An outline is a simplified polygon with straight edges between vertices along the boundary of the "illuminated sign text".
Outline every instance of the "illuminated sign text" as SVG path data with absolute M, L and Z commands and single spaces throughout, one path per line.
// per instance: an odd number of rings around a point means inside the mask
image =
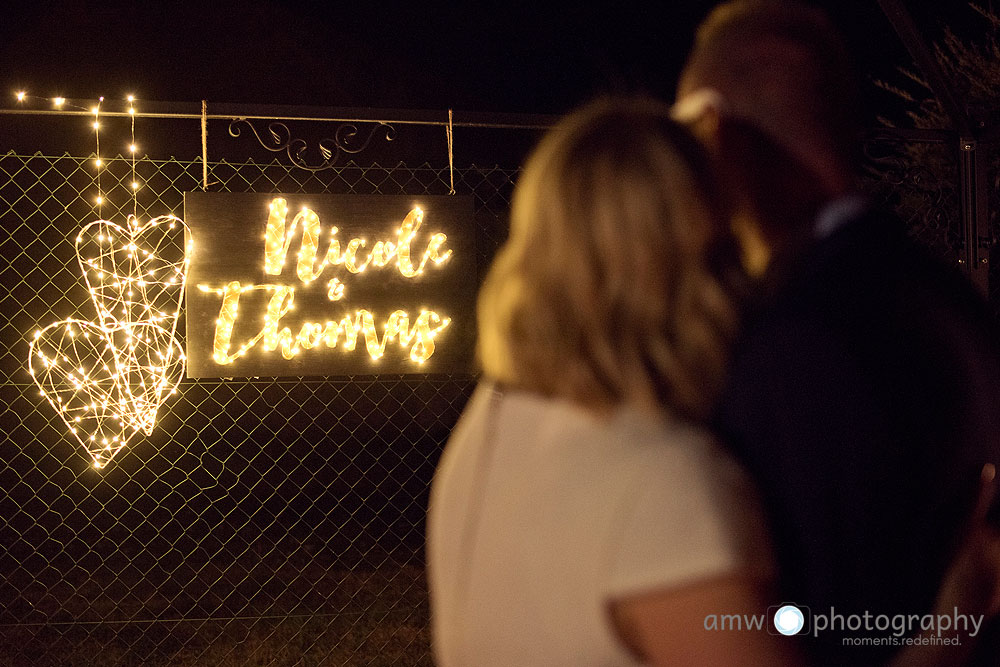
M 472 338 L 471 314 L 475 274 L 471 203 L 468 198 L 337 195 L 272 195 L 189 192 L 185 197 L 185 216 L 191 231 L 191 262 L 187 296 L 188 370 L 189 377 L 434 372 L 467 371 Z

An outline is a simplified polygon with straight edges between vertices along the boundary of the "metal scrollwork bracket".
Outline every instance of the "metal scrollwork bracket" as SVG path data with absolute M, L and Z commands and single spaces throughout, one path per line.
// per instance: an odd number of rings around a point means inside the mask
M 306 156 L 309 146 L 304 139 L 292 137 L 291 131 L 285 123 L 273 120 L 267 124 L 264 136 L 252 122 L 245 118 L 237 118 L 232 120 L 229 126 L 229 135 L 235 138 L 241 136 L 242 131 L 240 125 L 245 124 L 251 130 L 261 146 L 271 152 L 285 151 L 290 161 L 294 166 L 312 172 L 318 172 L 335 167 L 343 154 L 355 155 L 366 149 L 377 133 L 384 133 L 385 141 L 391 141 L 396 137 L 394 126 L 382 121 L 365 122 L 370 126 L 370 130 L 364 127 L 359 128 L 360 122 L 349 122 L 340 124 L 335 131 L 333 138 L 323 138 L 318 143 L 318 151 L 322 159 L 321 163 L 312 165 L 307 162 Z

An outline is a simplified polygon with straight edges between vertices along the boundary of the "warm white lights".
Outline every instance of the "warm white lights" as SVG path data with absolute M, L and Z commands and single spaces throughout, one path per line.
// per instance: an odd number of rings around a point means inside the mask
M 103 191 L 101 187 L 101 168 L 103 164 L 100 154 L 100 125 L 99 121 L 100 115 L 100 105 L 103 100 L 101 96 L 99 103 L 92 108 L 91 111 L 95 117 L 93 124 L 95 132 L 95 166 L 97 170 L 96 178 L 97 194 L 96 201 L 98 208 L 98 215 L 100 215 L 100 211 L 104 200 L 102 195 Z
M 262 351 L 269 352 L 280 349 L 282 356 L 290 360 L 301 351 L 324 345 L 329 348 L 339 347 L 348 352 L 355 350 L 359 334 L 365 338 L 365 350 L 374 361 L 384 356 L 388 342 L 395 338 L 403 349 L 408 348 L 410 361 L 422 363 L 431 357 L 435 349 L 434 337 L 451 323 L 449 318 L 443 318 L 434 311 L 422 310 L 411 327 L 409 314 L 402 310 L 392 311 L 382 328 L 383 333 L 380 341 L 374 315 L 365 309 L 343 316 L 339 321 L 303 322 L 295 334 L 289 327 L 279 328 L 281 319 L 293 308 L 295 287 L 273 285 L 243 285 L 238 281 L 232 281 L 223 288 L 217 290 L 199 284 L 199 291 L 221 294 L 222 300 L 213 345 L 213 360 L 220 365 L 227 365 L 246 354 L 259 344 Z M 237 319 L 241 294 L 253 291 L 262 291 L 270 293 L 262 327 L 255 335 L 245 341 L 234 351 L 232 340 L 234 325 Z
M 404 310 L 394 310 L 376 327 L 376 315 L 366 309 L 337 314 L 338 319 L 319 322 L 306 321 L 296 324 L 297 332 L 281 321 L 294 307 L 297 286 L 277 284 L 246 284 L 234 279 L 223 286 L 198 284 L 200 292 L 220 295 L 221 302 L 215 324 L 212 359 L 219 365 L 229 365 L 255 348 L 265 353 L 279 350 L 285 359 L 291 359 L 302 351 L 322 346 L 350 351 L 355 350 L 359 336 L 364 337 L 365 351 L 376 361 L 385 354 L 388 343 L 395 338 L 413 363 L 423 364 L 434 353 L 436 336 L 450 324 L 450 318 L 422 308 L 414 319 Z M 264 274 L 270 276 L 281 276 L 296 232 L 301 229 L 300 247 L 295 259 L 295 274 L 300 284 L 299 289 L 306 289 L 326 271 L 347 271 L 343 275 L 360 274 L 370 267 L 394 270 L 405 279 L 419 279 L 427 266 L 439 266 L 451 258 L 452 250 L 444 248 L 448 238 L 442 233 L 430 234 L 421 251 L 414 248 L 425 213 L 415 206 L 389 237 L 377 240 L 369 248 L 367 239 L 358 237 L 349 240 L 342 247 L 336 226 L 329 231 L 325 254 L 319 254 L 320 239 L 323 235 L 318 213 L 304 206 L 287 225 L 289 209 L 286 199 L 278 197 L 270 202 L 264 237 Z M 254 334 L 234 342 L 234 329 L 239 318 L 241 297 L 250 291 L 267 296 L 262 325 L 251 325 Z M 326 296 L 332 302 L 342 302 L 346 295 L 346 287 L 339 276 L 324 282 Z
M 183 285 L 186 274 L 187 260 L 180 237 L 187 225 L 178 218 L 168 215 L 158 217 L 141 226 L 134 217 L 129 216 L 127 228 L 105 220 L 92 222 L 83 228 L 76 239 L 77 259 L 101 321 L 112 325 L 117 322 L 129 325 L 142 322 L 169 323 L 172 331 L 180 311 Z
M 94 132 L 96 146 L 94 165 L 97 170 L 96 175 L 96 195 L 93 200 L 98 209 L 97 214 L 101 215 L 101 207 L 105 202 L 106 193 L 101 186 L 102 171 L 111 160 L 105 160 L 101 159 L 100 138 L 101 131 L 107 129 L 101 118 L 102 114 L 108 117 L 108 113 L 102 106 L 105 100 L 103 96 L 99 97 L 96 104 L 89 106 L 81 106 L 78 102 L 69 100 L 61 96 L 50 98 L 44 98 L 31 95 L 24 90 L 15 92 L 15 96 L 18 102 L 24 102 L 30 100 L 45 100 L 50 101 L 55 109 L 66 110 L 70 113 L 76 113 L 80 111 L 88 112 L 93 116 L 93 120 L 89 123 Z M 133 201 L 133 215 L 137 215 L 138 207 L 136 199 L 136 192 L 140 187 L 139 182 L 135 175 L 135 161 L 138 148 L 135 142 L 135 118 L 137 114 L 134 95 L 130 94 L 126 97 L 128 106 L 127 111 L 131 126 L 131 142 L 128 146 L 131 155 L 133 175 L 130 182 Z M 120 110 L 109 115 L 121 115 Z
M 316 264 L 321 228 L 318 214 L 304 206 L 295 216 L 290 226 L 286 228 L 288 208 L 285 198 L 276 198 L 270 203 L 265 235 L 265 274 L 280 275 L 284 266 L 287 253 L 298 226 L 302 226 L 301 247 L 296 260 L 296 272 L 300 281 L 307 285 L 319 276 L 327 266 L 343 265 L 350 273 L 360 273 L 369 266 L 384 267 L 394 264 L 401 275 L 407 278 L 414 278 L 422 273 L 428 260 L 438 265 L 448 260 L 452 254 L 450 250 L 442 250 L 448 238 L 442 233 L 436 233 L 431 236 L 415 267 L 412 260 L 411 247 L 423 221 L 423 211 L 417 207 L 411 210 L 394 234 L 395 240 L 378 240 L 362 262 L 359 256 L 368 241 L 363 238 L 352 238 L 342 251 L 337 226 L 331 229 L 327 254 Z
M 29 370 L 42 395 L 57 410 L 71 432 L 88 451 L 96 468 L 102 468 L 139 432 L 151 434 L 159 407 L 166 396 L 173 393 L 184 372 L 184 351 L 175 336 L 188 265 L 184 222 L 173 216 L 161 216 L 141 225 L 133 214 L 124 228 L 103 219 L 86 225 L 76 238 L 77 258 L 99 318 L 95 321 L 71 319 L 53 323 L 35 332 L 30 342 Z M 99 209 L 106 202 L 100 179 L 107 162 L 101 158 L 100 139 L 103 96 L 90 109 L 96 145 L 94 160 L 97 194 L 92 198 Z M 127 96 L 131 128 L 132 177 L 129 181 L 134 194 L 141 186 L 135 170 L 135 97 Z M 87 110 L 60 97 L 50 98 L 54 107 Z M 20 103 L 30 96 L 21 90 L 15 96 Z M 133 213 L 138 209 L 133 193 Z
M 64 420 L 72 434 L 84 445 L 98 469 L 102 467 L 139 432 L 151 434 L 162 399 L 173 393 L 183 374 L 184 353 L 174 334 L 182 300 L 188 262 L 183 237 L 187 225 L 173 216 L 160 216 L 141 226 L 131 215 L 125 228 L 102 219 L 85 226 L 76 238 L 77 258 L 98 315 L 98 321 L 63 320 L 35 332 L 30 344 L 29 370 L 41 392 Z
M 136 158 L 137 146 L 135 142 L 135 114 L 134 103 L 135 99 L 134 95 L 130 94 L 126 96 L 129 105 L 130 137 L 129 149 L 131 156 L 131 186 L 133 194 L 132 198 L 133 202 L 133 216 L 138 217 L 138 205 L 137 194 L 139 187 L 136 171 Z
M 35 333 L 30 346 L 29 370 L 42 394 L 61 416 L 71 432 L 87 450 L 97 468 L 103 468 L 116 453 L 140 432 L 150 433 L 155 423 L 156 413 L 163 398 L 174 393 L 183 370 L 183 352 L 177 341 L 165 338 L 166 330 L 156 325 L 147 324 L 109 329 L 88 321 L 66 320 L 54 323 Z

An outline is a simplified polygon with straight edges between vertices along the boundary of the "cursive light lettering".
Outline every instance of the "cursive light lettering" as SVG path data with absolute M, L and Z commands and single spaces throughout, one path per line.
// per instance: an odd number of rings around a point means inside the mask
M 379 335 L 375 314 L 365 308 L 343 316 L 337 321 L 302 322 L 295 333 L 290 326 L 281 326 L 282 320 L 294 307 L 296 287 L 274 284 L 247 285 L 234 280 L 221 287 L 198 285 L 200 291 L 221 296 L 213 343 L 213 359 L 219 365 L 229 365 L 255 348 L 265 352 L 279 351 L 289 361 L 303 350 L 338 347 L 346 352 L 355 351 L 359 337 L 363 337 L 366 351 L 373 361 L 382 358 L 391 340 L 396 340 L 411 361 L 422 364 L 434 354 L 436 336 L 450 324 L 450 319 L 430 310 L 422 309 L 414 320 L 405 310 L 394 310 L 382 323 Z M 330 267 L 342 266 L 350 274 L 361 274 L 367 267 L 395 268 L 401 276 L 412 279 L 422 275 L 427 265 L 438 266 L 450 259 L 452 251 L 446 248 L 447 236 L 439 232 L 428 235 L 422 251 L 413 249 L 423 243 L 417 239 L 425 216 L 419 207 L 412 208 L 394 232 L 395 240 L 377 239 L 367 253 L 368 243 L 364 237 L 350 238 L 342 248 L 337 227 L 331 227 L 326 254 L 320 259 L 319 245 L 322 232 L 319 215 L 305 206 L 287 224 L 289 208 L 286 199 L 278 197 L 270 202 L 264 237 L 264 274 L 272 276 L 281 275 L 295 236 L 301 228 L 300 248 L 296 256 L 296 276 L 303 287 L 308 287 Z M 240 318 L 240 299 L 247 292 L 269 292 L 262 327 L 243 342 L 234 342 L 234 329 Z M 346 286 L 339 277 L 325 281 L 326 296 L 331 303 L 345 300 Z

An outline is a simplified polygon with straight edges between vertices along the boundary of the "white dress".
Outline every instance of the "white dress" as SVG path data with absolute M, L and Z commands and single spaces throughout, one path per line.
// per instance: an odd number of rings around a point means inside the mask
M 760 507 L 743 470 L 701 430 L 678 419 L 658 420 L 627 409 L 602 419 L 572 404 L 522 392 L 498 393 L 485 383 L 476 390 L 449 441 L 433 483 L 428 520 L 428 560 L 434 656 L 439 667 L 484 666 L 636 665 L 615 634 L 607 613 L 609 599 L 682 584 L 746 567 L 768 573 L 772 567 Z

